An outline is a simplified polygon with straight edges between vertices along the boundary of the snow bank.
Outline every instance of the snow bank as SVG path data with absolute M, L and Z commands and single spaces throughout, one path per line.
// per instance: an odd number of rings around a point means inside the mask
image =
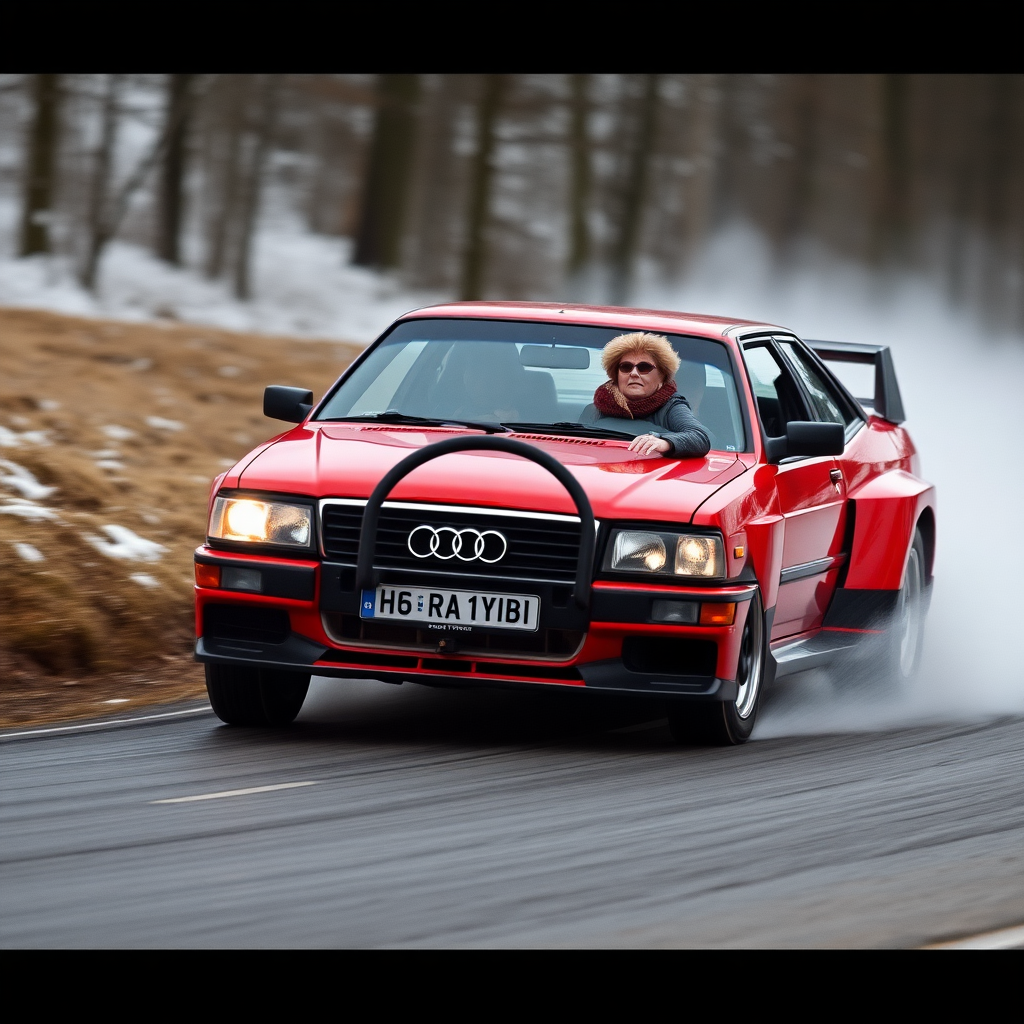
M 71 261 L 64 257 L 35 257 L 24 259 L 0 259 L 0 305 L 46 309 L 63 313 L 138 321 L 175 320 L 241 331 L 366 343 L 407 310 L 451 297 L 443 294 L 413 291 L 403 287 L 397 279 L 349 265 L 351 241 L 309 234 L 297 219 L 281 214 L 262 227 L 256 238 L 252 301 L 236 301 L 227 282 L 206 280 L 197 270 L 172 268 L 138 245 L 115 241 L 109 246 L 101 267 L 98 293 L 94 296 L 78 286 Z
M 28 469 L 8 460 L 0 459 L 0 485 L 16 491 L 24 498 L 32 500 L 37 500 L 48 497 L 58 489 L 52 486 L 42 485 Z
M 138 536 L 128 528 L 118 525 L 106 525 L 101 528 L 110 539 L 105 539 L 92 534 L 83 534 L 84 539 L 101 553 L 111 558 L 149 562 L 157 562 L 168 549 L 162 545 Z

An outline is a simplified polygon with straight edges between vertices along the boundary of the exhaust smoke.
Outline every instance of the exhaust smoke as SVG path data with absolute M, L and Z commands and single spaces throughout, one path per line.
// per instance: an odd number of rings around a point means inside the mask
M 923 663 L 916 681 L 902 691 L 886 684 L 846 691 L 819 671 L 782 679 L 764 706 L 754 739 L 799 733 L 895 728 L 912 723 L 961 720 L 1024 713 L 1024 664 L 1018 591 L 1024 572 L 1024 471 L 1018 466 L 1024 385 L 1024 337 L 989 330 L 976 315 L 951 307 L 936 283 L 911 276 L 884 276 L 823 256 L 812 266 L 781 276 L 758 234 L 736 228 L 716 238 L 682 291 L 649 284 L 636 305 L 717 313 L 788 326 L 804 337 L 889 344 L 892 351 L 907 414 L 907 426 L 920 454 L 922 475 L 937 486 L 937 545 L 934 594 L 927 623 Z

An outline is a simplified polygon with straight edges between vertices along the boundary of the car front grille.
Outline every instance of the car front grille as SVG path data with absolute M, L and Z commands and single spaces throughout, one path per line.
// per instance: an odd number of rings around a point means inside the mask
M 540 580 L 570 583 L 574 581 L 580 541 L 580 523 L 567 517 L 550 518 L 513 516 L 496 509 L 494 513 L 465 512 L 454 509 L 402 507 L 397 503 L 386 503 L 380 514 L 373 563 L 379 567 L 498 579 Z M 507 552 L 491 565 L 479 559 L 463 561 L 458 558 L 443 559 L 435 555 L 419 558 L 408 547 L 409 534 L 421 525 L 436 529 L 445 527 L 457 530 L 497 531 L 507 540 Z M 359 536 L 364 510 L 362 505 L 325 503 L 322 512 L 322 541 L 325 557 L 352 566 L 357 561 Z

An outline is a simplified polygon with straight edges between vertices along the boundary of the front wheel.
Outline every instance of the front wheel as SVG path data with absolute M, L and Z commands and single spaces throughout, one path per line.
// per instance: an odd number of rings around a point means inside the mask
M 240 726 L 284 726 L 290 724 L 298 714 L 306 697 L 310 681 L 310 675 L 261 669 L 245 666 L 222 665 L 206 663 L 205 669 L 207 689 L 212 709 L 224 723 Z
M 737 669 L 737 698 L 731 701 L 700 703 L 680 702 L 670 705 L 668 719 L 673 738 L 680 743 L 710 745 L 734 745 L 746 742 L 752 733 L 763 688 L 768 660 L 767 653 L 768 636 L 759 595 L 755 594 L 750 603 L 742 634 Z

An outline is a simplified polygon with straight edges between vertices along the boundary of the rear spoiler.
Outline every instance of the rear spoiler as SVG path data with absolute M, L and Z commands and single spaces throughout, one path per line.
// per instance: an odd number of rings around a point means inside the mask
M 806 344 L 824 361 L 842 362 L 874 365 L 875 373 L 874 396 L 871 402 L 875 415 L 892 423 L 900 425 L 906 418 L 891 353 L 889 346 L 818 340 L 805 340 Z

